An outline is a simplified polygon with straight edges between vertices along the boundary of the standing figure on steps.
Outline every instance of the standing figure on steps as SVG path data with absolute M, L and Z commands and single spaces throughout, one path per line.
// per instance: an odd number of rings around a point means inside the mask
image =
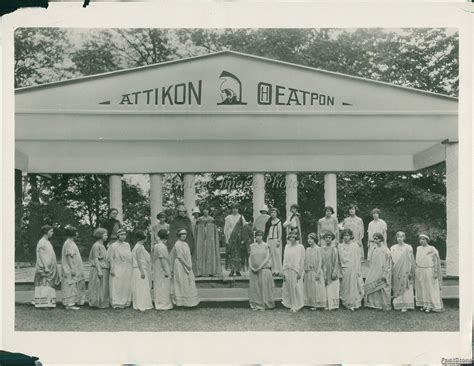
M 219 235 L 217 226 L 213 217 L 210 216 L 210 210 L 207 206 L 202 209 L 203 216 L 197 218 L 195 226 L 196 258 L 196 276 L 213 276 L 221 274 L 222 270 L 221 266 L 220 257 Z
M 270 217 L 268 213 L 268 207 L 267 205 L 263 205 L 263 206 L 260 210 L 260 215 L 257 216 L 254 220 L 253 229 L 254 233 L 258 230 L 264 232 L 265 228 L 267 222 Z
M 168 249 L 170 253 L 175 243 L 178 239 L 176 233 L 181 229 L 185 229 L 187 233 L 187 238 L 186 240 L 190 250 L 192 258 L 193 264 L 195 267 L 195 254 L 194 231 L 192 227 L 191 219 L 187 216 L 187 212 L 185 207 L 183 204 L 179 204 L 176 208 L 177 215 L 171 222 L 169 228 L 170 236 L 168 242 Z
M 226 249 L 229 253 L 229 258 L 228 263 L 230 271 L 229 276 L 241 276 L 241 271 L 245 262 L 245 258 L 242 258 L 243 251 L 242 248 L 244 244 L 243 237 L 243 229 L 246 224 L 245 218 L 239 213 L 239 208 L 237 205 L 233 205 L 231 214 L 225 218 L 224 233 L 226 241 Z
M 291 233 L 295 233 L 297 235 L 299 243 L 303 244 L 303 237 L 301 221 L 301 216 L 299 212 L 299 206 L 296 204 L 292 204 L 290 208 L 290 217 L 283 223 L 283 227 L 286 228 L 287 234 L 287 238 L 289 238 L 289 234 Z
M 361 261 L 364 257 L 363 243 L 362 241 L 364 236 L 364 225 L 363 221 L 357 214 L 357 205 L 353 204 L 349 206 L 348 211 L 349 216 L 343 220 L 343 229 L 350 229 L 353 237 L 352 241 L 356 243 L 359 247 L 359 257 Z
M 270 217 L 267 221 L 265 228 L 264 241 L 268 243 L 270 247 L 270 251 L 272 256 L 272 271 L 274 276 L 283 274 L 282 263 L 283 241 L 284 237 L 283 232 L 282 222 L 278 217 L 278 211 L 275 207 L 270 210 Z

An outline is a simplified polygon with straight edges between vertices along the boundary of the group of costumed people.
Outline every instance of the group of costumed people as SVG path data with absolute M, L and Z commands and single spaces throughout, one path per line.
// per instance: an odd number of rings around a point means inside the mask
M 304 246 L 297 204 L 291 206 L 289 218 L 283 222 L 278 218 L 278 209 L 264 206 L 253 224 L 247 222 L 236 206 L 232 206 L 230 214 L 225 218 L 224 233 L 226 248 L 226 268 L 230 271 L 229 276 L 240 276 L 242 270 L 249 270 L 249 306 L 256 311 L 275 307 L 274 292 L 276 275 L 283 277 L 282 304 L 294 312 L 307 306 L 314 310 L 319 308 L 329 310 L 338 309 L 340 303 L 352 311 L 363 306 L 385 310 L 395 309 L 404 312 L 417 306 L 424 312 L 443 311 L 441 296 L 442 273 L 438 251 L 429 244 L 430 239 L 427 234 L 421 233 L 415 259 L 412 246 L 405 242 L 405 234 L 400 231 L 396 233 L 396 244 L 387 248 L 387 224 L 380 217 L 380 209 L 371 210 L 374 219 L 368 226 L 368 256 L 369 270 L 364 282 L 361 271 L 364 254 L 362 243 L 364 229 L 363 220 L 356 215 L 356 206 L 348 208 L 349 215 L 340 225 L 332 207 L 324 207 L 325 216 L 318 221 L 317 233 L 310 233 Z M 222 276 L 218 227 L 207 206 L 201 212 L 196 208 L 192 210 L 193 218 L 189 218 L 184 205 L 178 205 L 176 217 L 168 224 L 164 213 L 157 214 L 157 223 L 150 229 L 151 241 L 150 253 L 145 247 L 148 236 L 146 230 L 135 230 L 133 236 L 135 243 L 133 249 L 126 240 L 127 233 L 117 218 L 118 210 L 111 209 L 108 216 L 94 232 L 94 241 L 89 254 L 90 272 L 87 292 L 81 255 L 76 243 L 77 229 L 71 226 L 65 228 L 66 239 L 63 245 L 59 272 L 53 247 L 50 241 L 55 229 L 47 225 L 42 227 L 42 236 L 37 245 L 37 258 L 35 278 L 35 307 L 47 309 L 56 306 L 56 289 L 61 286 L 62 302 L 66 309 L 78 310 L 87 300 L 89 307 L 106 308 L 124 308 L 133 305 L 134 309 L 143 311 L 149 309 L 168 310 L 176 306 L 193 307 L 199 304 L 194 276 Z
M 301 232 L 300 220 L 296 206 L 292 208 L 294 215 L 282 225 L 289 228 L 282 266 L 283 281 L 282 296 L 282 304 L 294 312 L 307 306 L 314 310 L 319 308 L 327 310 L 339 309 L 340 303 L 346 308 L 354 311 L 362 306 L 383 310 L 395 309 L 405 312 L 418 306 L 424 312 L 440 312 L 444 310 L 441 295 L 442 278 L 441 263 L 437 249 L 429 244 L 431 238 L 425 233 L 419 234 L 416 258 L 413 253 L 413 247 L 405 242 L 406 237 L 403 231 L 396 232 L 396 243 L 388 249 L 387 242 L 387 223 L 380 218 L 380 209 L 372 209 L 373 220 L 368 224 L 368 248 L 367 259 L 369 267 L 365 281 L 362 275 L 362 262 L 365 257 L 362 242 L 364 235 L 364 225 L 362 219 L 356 215 L 357 207 L 353 205 L 348 208 L 348 215 L 340 225 L 332 207 L 328 206 L 324 209 L 325 216 L 319 220 L 317 233 L 310 233 L 307 237 L 306 247 L 299 241 Z M 273 289 L 274 283 L 271 273 L 280 265 L 272 261 L 272 247 L 268 231 L 257 230 L 256 235 L 256 242 L 250 246 L 250 304 L 252 309 L 259 310 L 270 309 L 274 307 Z M 267 221 L 266 228 L 274 226 L 267 223 L 276 223 L 276 220 Z M 266 235 L 268 244 L 263 239 Z

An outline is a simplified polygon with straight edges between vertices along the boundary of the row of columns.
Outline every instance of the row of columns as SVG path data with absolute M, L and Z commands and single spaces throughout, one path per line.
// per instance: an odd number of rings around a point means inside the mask
M 162 196 L 163 198 L 163 189 L 162 184 L 163 178 L 163 174 L 150 174 L 150 209 L 152 224 L 156 223 L 156 216 L 163 208 Z M 110 202 L 110 207 L 117 209 L 119 213 L 118 219 L 123 221 L 122 192 L 122 176 L 114 174 L 109 176 Z M 253 173 L 253 210 L 254 218 L 258 216 L 261 209 L 265 202 L 265 175 L 262 173 Z M 286 193 L 286 213 L 288 217 L 290 213 L 290 206 L 298 202 L 298 181 L 297 174 L 293 173 L 286 173 L 285 181 Z M 191 212 L 192 208 L 196 206 L 195 193 L 195 178 L 194 174 L 184 174 L 183 184 L 184 192 L 184 204 L 188 212 Z M 337 191 L 336 174 L 328 173 L 324 177 L 325 203 L 337 210 Z

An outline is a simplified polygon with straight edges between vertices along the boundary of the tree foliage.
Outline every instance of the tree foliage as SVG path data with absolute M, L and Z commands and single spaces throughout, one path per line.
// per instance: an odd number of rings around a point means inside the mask
M 66 31 L 58 28 L 19 28 L 15 31 L 14 54 L 14 64 L 15 86 L 16 88 L 51 82 L 69 78 L 74 75 L 73 66 L 67 56 L 68 53 L 71 48 L 71 44 Z

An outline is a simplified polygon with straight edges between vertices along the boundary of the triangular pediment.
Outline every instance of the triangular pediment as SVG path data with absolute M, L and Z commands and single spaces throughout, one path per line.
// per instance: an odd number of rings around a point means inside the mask
M 109 73 L 16 90 L 16 112 L 32 110 L 121 111 L 134 112 L 206 112 L 213 113 L 252 112 L 313 113 L 324 112 L 353 113 L 434 113 L 457 113 L 457 99 L 452 97 L 302 66 L 229 51 Z

